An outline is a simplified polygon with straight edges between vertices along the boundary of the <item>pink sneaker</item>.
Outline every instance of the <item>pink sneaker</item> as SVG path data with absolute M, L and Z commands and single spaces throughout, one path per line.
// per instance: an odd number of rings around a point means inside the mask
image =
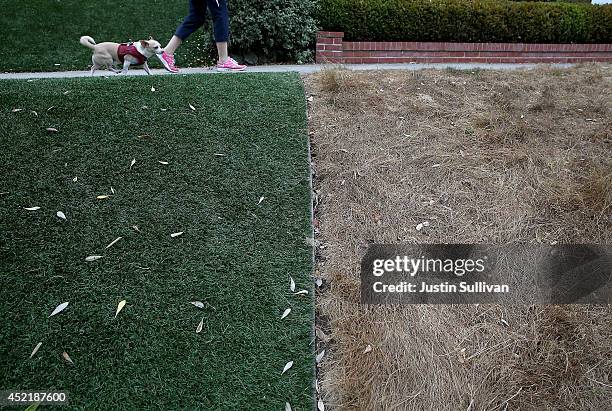
M 164 51 L 161 55 L 158 54 L 157 56 L 160 60 L 164 66 L 166 70 L 172 73 L 178 73 L 179 69 L 175 66 L 175 60 L 173 56 L 173 55 L 168 54 Z
M 217 71 L 242 71 L 246 70 L 247 66 L 238 64 L 233 58 L 229 57 L 224 61 L 226 62 L 222 63 L 218 63 L 216 67 Z

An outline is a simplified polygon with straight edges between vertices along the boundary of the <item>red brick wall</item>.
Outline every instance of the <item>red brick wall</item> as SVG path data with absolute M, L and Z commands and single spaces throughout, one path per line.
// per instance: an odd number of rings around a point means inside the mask
M 353 42 L 343 41 L 344 33 L 320 31 L 317 35 L 316 50 L 316 63 L 344 63 L 348 64 L 373 63 L 572 63 L 596 61 L 612 61 L 612 44 L 534 44 L 512 43 L 459 43 L 437 42 Z

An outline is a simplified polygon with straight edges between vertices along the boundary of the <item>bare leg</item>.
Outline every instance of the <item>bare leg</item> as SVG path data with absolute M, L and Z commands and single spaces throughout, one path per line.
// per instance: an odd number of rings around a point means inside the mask
M 168 43 L 164 49 L 165 52 L 170 55 L 173 55 L 177 48 L 182 44 L 182 40 L 178 37 L 175 34 Z
M 228 43 L 226 42 L 217 42 L 216 45 L 218 53 L 218 61 L 221 65 L 222 64 L 226 61 L 229 56 L 228 55 Z

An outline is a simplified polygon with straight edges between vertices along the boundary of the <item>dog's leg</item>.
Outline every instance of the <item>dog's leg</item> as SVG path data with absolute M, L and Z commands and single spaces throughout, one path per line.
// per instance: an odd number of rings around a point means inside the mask
M 114 66 L 110 65 L 106 68 L 108 68 L 108 70 L 116 74 L 122 73 L 121 72 L 121 70 L 116 69 Z
M 143 66 L 143 67 L 145 71 L 148 75 L 151 75 L 151 71 L 149 67 L 147 62 L 145 60 L 145 62 Z
M 93 77 L 95 70 L 99 68 L 95 60 L 94 56 L 92 56 L 92 61 L 91 74 Z
M 126 57 L 123 64 L 123 70 L 120 72 L 123 74 L 127 74 L 128 71 L 131 63 L 127 57 L 126 55 Z

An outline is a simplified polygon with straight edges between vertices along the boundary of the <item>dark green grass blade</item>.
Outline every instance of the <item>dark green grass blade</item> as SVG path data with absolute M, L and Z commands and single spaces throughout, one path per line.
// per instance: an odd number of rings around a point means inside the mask
M 237 75 L 18 81 L 0 82 L 0 176 L 0 219 L 0 308 L 5 322 L 0 329 L 0 389 L 62 389 L 70 392 L 73 406 L 90 409 L 198 408 L 205 409 L 282 409 L 286 400 L 296 409 L 310 409 L 313 366 L 310 343 L 312 322 L 311 250 L 304 239 L 310 235 L 307 144 L 304 95 L 298 75 L 268 75 Z M 311 294 L 295 297 L 288 292 L 288 275 Z M 65 311 L 50 319 L 46 318 L 63 301 L 71 302 Z M 200 311 L 188 302 L 204 299 L 212 306 Z M 126 299 L 127 304 L 117 319 L 113 318 L 118 301 Z M 68 352 L 76 365 L 68 365 L 60 358 L 63 351 Z M 44 342 L 37 355 L 29 361 L 30 352 L 39 341 Z M 111 185 L 117 193 L 108 200 L 96 200 L 97 195 L 110 194 Z M 288 374 L 279 374 L 289 360 L 296 362 Z M 86 255 L 105 255 L 96 262 L 84 262 Z M 104 247 L 118 236 L 125 237 L 107 251 Z M 200 335 L 194 331 L 203 316 L 205 328 Z M 288 306 L 294 311 L 281 322 L 280 316 Z M 59 209 L 67 215 L 67 222 L 54 216 Z M 45 127 L 56 127 L 60 133 L 46 133 Z M 42 210 L 30 212 L 22 207 L 39 206 Z M 170 238 L 170 233 L 184 231 L 182 237 Z M 26 109 L 12 114 L 11 108 Z

